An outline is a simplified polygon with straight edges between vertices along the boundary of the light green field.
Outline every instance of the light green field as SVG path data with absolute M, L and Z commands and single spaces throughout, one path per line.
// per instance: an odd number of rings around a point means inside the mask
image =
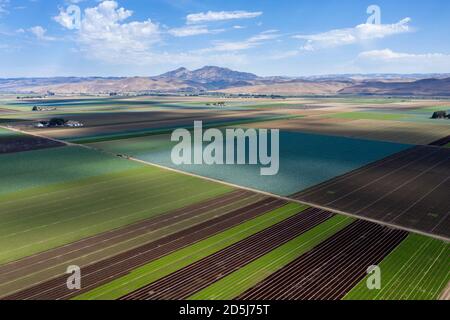
M 338 113 L 325 116 L 331 118 L 346 119 L 359 120 L 363 119 L 368 120 L 400 120 L 406 117 L 404 116 L 406 115 L 388 113 L 370 112 L 346 112 L 342 113 Z
M 237 297 L 242 293 L 254 286 L 270 275 L 297 258 L 317 245 L 321 242 L 351 223 L 353 219 L 342 216 L 335 216 L 296 238 L 265 255 L 215 283 L 194 295 L 188 298 L 192 300 L 230 300 Z
M 3 138 L 8 138 L 16 136 L 20 136 L 20 133 L 18 133 L 14 131 L 8 130 L 0 127 L 0 138 L 5 137 Z
M 182 207 L 228 192 L 231 188 L 200 179 L 179 174 L 153 167 L 145 166 L 139 168 L 63 183 L 50 185 L 0 196 L 0 263 L 7 262 L 84 238 Z M 83 170 L 82 166 L 76 170 Z
M 419 235 L 411 234 L 389 255 L 379 264 L 381 271 L 381 290 L 369 290 L 366 285 L 367 277 L 363 280 L 343 298 L 347 300 L 433 300 L 437 299 L 442 291 L 450 280 L 449 258 L 450 256 L 450 244 L 448 243 Z
M 0 155 L 0 174 L 1 178 L 0 191 L 0 195 L 15 192 L 29 188 L 45 186 L 49 184 L 56 183 L 67 182 L 104 174 L 118 172 L 125 170 L 142 167 L 144 165 L 85 148 L 73 146 L 66 147 L 54 148 L 7 154 Z
M 331 102 L 345 103 L 354 104 L 380 104 L 399 103 L 411 101 L 407 99 L 391 98 L 362 98 L 356 97 L 354 98 L 345 98 L 331 99 Z
M 289 204 L 272 211 L 220 233 L 207 239 L 187 247 L 154 261 L 134 270 L 130 273 L 109 283 L 74 298 L 80 300 L 109 300 L 116 299 L 131 292 L 155 281 L 165 276 L 229 246 L 292 216 L 307 208 L 298 204 Z

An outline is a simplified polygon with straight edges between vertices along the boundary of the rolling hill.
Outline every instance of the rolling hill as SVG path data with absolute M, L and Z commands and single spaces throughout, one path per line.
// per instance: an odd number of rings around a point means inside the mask
M 398 96 L 450 96 L 450 77 L 443 77 L 449 75 L 384 75 L 380 74 L 372 75 L 334 75 L 298 78 L 278 77 L 260 77 L 251 73 L 235 71 L 230 69 L 213 66 L 206 66 L 192 71 L 185 68 L 181 68 L 153 77 L 72 77 L 0 79 L 0 93 L 28 93 L 44 94 L 51 92 L 58 94 L 98 94 L 121 93 L 173 93 L 186 92 L 190 93 L 211 92 L 220 92 L 228 94 L 303 95 L 375 95 Z

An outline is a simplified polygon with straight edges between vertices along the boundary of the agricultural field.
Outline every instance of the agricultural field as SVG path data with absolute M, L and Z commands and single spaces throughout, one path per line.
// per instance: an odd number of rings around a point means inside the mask
M 218 195 L 230 189 L 222 186 L 212 187 L 211 183 L 190 177 L 181 176 L 179 180 L 177 175 L 163 172 L 159 169 L 145 167 L 137 170 L 129 170 L 114 174 L 107 174 L 93 178 L 78 180 L 57 185 L 53 184 L 48 186 L 3 195 L 1 204 L 2 220 L 1 230 L 2 250 L 0 257 L 1 262 L 7 262 L 53 248 L 138 221 L 142 219 L 152 217 L 177 208 Z M 171 197 L 182 189 L 185 184 L 190 184 L 192 192 L 186 193 L 174 201 Z M 199 185 L 194 184 L 196 179 Z M 42 238 L 43 233 L 47 236 Z
M 449 105 L 449 101 L 376 98 L 250 98 L 143 96 L 139 97 L 55 97 L 44 99 L 0 98 L 0 243 L 0 299 L 149 300 L 182 300 L 263 299 L 282 300 L 321 299 L 372 300 L 427 300 L 446 299 L 445 291 L 450 282 L 448 216 L 449 149 L 450 121 L 429 119 L 432 111 Z M 280 169 L 278 175 L 265 177 L 259 174 L 260 165 L 211 166 L 205 165 L 176 165 L 171 162 L 171 132 L 178 128 L 192 129 L 194 121 L 200 121 L 208 128 L 228 129 L 269 128 L 280 129 Z M 35 128 L 32 124 L 55 117 L 82 122 L 84 127 Z M 83 287 L 79 290 L 68 290 L 66 268 L 70 265 L 80 266 Z M 382 271 L 381 290 L 369 290 L 367 268 L 372 265 L 378 265 Z M 56 108 L 50 111 L 30 111 L 34 105 Z
M 413 299 L 416 300 L 429 300 L 438 299 L 446 285 L 450 280 L 450 272 L 448 268 L 448 258 L 450 254 L 450 244 L 440 241 L 417 235 L 409 235 L 396 249 L 378 265 L 384 272 L 384 278 L 385 284 L 382 289 L 376 292 L 368 290 L 364 279 L 347 294 L 344 299 L 356 299 L 403 300 Z
M 176 142 L 170 142 L 170 135 L 160 135 L 150 138 L 144 137 L 129 139 L 124 139 L 88 144 L 93 147 L 113 153 L 119 153 L 152 163 L 186 171 L 192 173 L 280 195 L 287 196 L 348 172 L 372 162 L 408 148 L 408 145 L 331 136 L 282 131 L 280 135 L 280 172 L 275 176 L 259 176 L 259 165 L 241 165 L 217 167 L 204 165 L 174 165 L 171 160 L 171 151 Z
M 113 300 L 117 305 L 140 299 L 151 315 L 162 314 L 168 319 L 288 318 L 292 314 L 305 314 L 304 307 L 312 306 L 311 314 L 334 311 L 326 301 L 343 308 L 350 301 L 368 300 L 384 318 L 387 310 L 374 306 L 381 301 L 450 301 L 450 47 L 448 41 L 450 3 L 443 0 L 409 1 L 407 6 L 393 1 L 346 1 L 344 10 L 340 1 L 147 0 L 0 0 L 0 307 L 15 301 L 66 301 L 71 304 Z

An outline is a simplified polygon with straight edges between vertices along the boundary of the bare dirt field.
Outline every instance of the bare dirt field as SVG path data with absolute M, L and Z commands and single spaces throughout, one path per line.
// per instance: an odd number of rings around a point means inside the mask
M 450 199 L 447 194 L 450 189 L 450 149 L 432 146 L 417 146 L 378 161 L 342 176 L 336 178 L 293 196 L 296 199 L 368 218 L 450 239 Z

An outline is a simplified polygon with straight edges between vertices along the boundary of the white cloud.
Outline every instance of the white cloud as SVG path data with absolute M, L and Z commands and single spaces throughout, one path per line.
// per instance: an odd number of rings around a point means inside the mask
M 192 68 L 208 64 L 218 64 L 230 67 L 237 67 L 246 63 L 247 59 L 244 55 L 240 55 L 233 52 L 213 52 L 209 54 L 199 51 L 171 52 L 158 52 L 155 47 L 161 40 L 162 35 L 167 33 L 176 36 L 185 36 L 214 32 L 218 32 L 222 30 L 210 30 L 203 26 L 186 26 L 179 28 L 166 30 L 161 30 L 158 24 L 150 20 L 142 21 L 125 21 L 132 18 L 133 12 L 124 8 L 119 8 L 117 1 L 103 1 L 95 7 L 86 9 L 83 14 L 79 29 L 74 31 L 75 39 L 81 52 L 91 59 L 97 60 L 111 65 L 132 67 L 148 67 L 164 65 L 168 68 L 172 66 L 177 68 L 180 64 Z M 73 20 L 63 11 L 53 19 L 68 29 L 73 29 Z
M 450 72 L 450 55 L 441 53 L 427 53 L 419 54 L 395 52 L 390 49 L 385 49 L 381 50 L 377 50 L 367 51 L 360 53 L 355 61 L 356 65 L 370 72 L 408 73 L 445 73 Z
M 65 28 L 72 30 L 75 29 L 74 19 L 67 11 L 61 10 L 60 11 L 59 15 L 54 17 L 53 19 Z
M 215 41 L 213 47 L 200 50 L 203 52 L 218 51 L 226 52 L 227 51 L 233 52 L 231 51 L 237 51 L 246 50 L 261 45 L 266 42 L 278 38 L 280 34 L 277 34 L 277 30 L 268 30 L 242 41 L 231 42 L 221 41 Z
M 300 52 L 299 50 L 287 50 L 287 51 L 272 53 L 268 58 L 272 60 L 280 60 L 297 56 Z
M 34 35 L 35 35 L 38 40 L 45 41 L 52 41 L 56 39 L 54 37 L 46 36 L 47 30 L 41 26 L 35 26 L 29 29 L 29 31 Z M 20 34 L 20 29 L 18 31 Z
M 118 60 L 126 61 L 131 60 L 135 61 L 140 59 L 149 53 L 152 46 L 160 40 L 160 32 L 159 25 L 153 22 L 149 19 L 145 21 L 134 21 L 126 22 L 124 21 L 132 16 L 134 12 L 119 7 L 117 1 L 103 1 L 95 7 L 85 9 L 80 23 L 80 27 L 77 31 L 77 41 L 83 50 L 89 57 L 108 62 L 118 62 Z M 53 19 L 64 27 L 71 29 L 71 24 L 70 17 L 62 10 L 59 15 Z
M 204 12 L 192 14 L 189 14 L 186 18 L 188 24 L 201 23 L 215 21 L 220 21 L 240 19 L 248 19 L 257 17 L 262 15 L 264 13 L 260 12 L 236 11 L 217 11 L 219 12 L 211 11 L 207 11 L 209 12 Z
M 9 13 L 10 12 L 6 9 L 10 2 L 9 0 L 0 0 L 0 15 Z
M 217 29 L 211 30 L 204 26 L 201 26 L 197 25 L 195 26 L 186 26 L 178 28 L 175 28 L 168 30 L 168 33 L 176 37 L 185 37 L 198 35 L 207 34 L 216 34 L 224 31 L 224 29 Z
M 347 45 L 358 43 L 375 39 L 381 39 L 392 35 L 410 32 L 413 30 L 409 25 L 411 18 L 406 18 L 394 24 L 361 24 L 353 28 L 335 29 L 322 33 L 307 35 L 297 35 L 293 38 L 305 40 L 306 42 L 301 49 L 310 51 L 325 48 L 330 48 Z

